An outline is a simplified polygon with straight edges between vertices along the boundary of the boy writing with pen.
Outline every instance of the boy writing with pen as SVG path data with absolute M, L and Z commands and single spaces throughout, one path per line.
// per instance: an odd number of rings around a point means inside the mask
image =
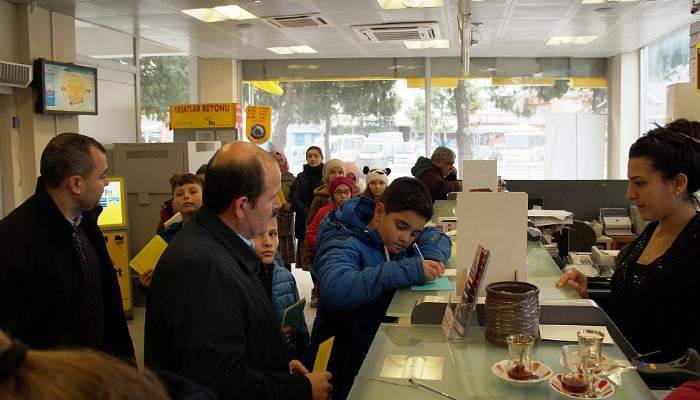
M 397 178 L 384 192 L 379 202 L 363 197 L 348 200 L 338 209 L 328 214 L 319 227 L 317 239 L 317 253 L 315 265 L 320 293 L 320 300 L 312 334 L 312 349 L 327 338 L 336 337 L 328 367 L 334 378 L 332 398 L 338 400 L 346 398 L 380 323 L 385 321 L 385 314 L 396 289 L 403 286 L 419 285 L 436 278 L 444 273 L 444 263 L 451 255 L 451 243 L 448 237 L 434 228 L 423 228 L 432 215 L 432 202 L 429 192 L 421 182 L 413 178 Z

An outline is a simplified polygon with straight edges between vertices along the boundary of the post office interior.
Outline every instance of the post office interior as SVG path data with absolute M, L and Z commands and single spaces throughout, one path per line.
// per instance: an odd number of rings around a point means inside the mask
M 390 179 L 408 175 L 416 159 L 443 145 L 457 152 L 459 177 L 477 189 L 490 188 L 500 179 L 512 196 L 493 199 L 464 192 L 436 202 L 433 224 L 484 220 L 474 238 L 455 238 L 457 268 L 471 266 L 474 244 L 481 239 L 495 243 L 491 250 L 502 266 L 510 254 L 527 253 L 528 265 L 489 271 L 488 279 L 525 280 L 541 288 L 542 318 L 561 324 L 566 312 L 556 308 L 556 302 L 569 301 L 565 307 L 595 308 L 571 292 L 553 292 L 553 277 L 575 267 L 595 281 L 595 290 L 606 292 L 616 251 L 636 237 L 646 224 L 627 198 L 627 151 L 634 141 L 655 125 L 681 118 L 700 120 L 700 74 L 697 62 L 700 46 L 699 0 L 87 0 L 0 0 L 0 217 L 5 216 L 34 193 L 42 150 L 50 139 L 61 132 L 79 132 L 99 140 L 107 149 L 111 177 L 120 178 L 121 223 L 104 227 L 109 249 L 122 275 L 122 294 L 137 348 L 142 341 L 144 299 L 132 288 L 135 273 L 127 264 L 155 234 L 161 204 L 171 197 L 170 176 L 177 172 L 195 172 L 223 143 L 248 139 L 244 130 L 247 105 L 272 105 L 271 136 L 262 148 L 284 148 L 293 174 L 301 171 L 306 147 L 318 144 L 331 157 L 370 166 L 391 166 Z M 95 68 L 94 112 L 47 112 L 37 105 L 47 100 L 37 79 L 41 59 L 61 65 L 72 64 Z M 439 324 L 446 301 L 406 292 L 397 294 L 389 311 L 407 326 L 420 326 L 406 335 L 423 336 L 428 344 L 439 342 L 424 324 Z M 233 123 L 223 127 L 172 128 L 171 106 L 179 104 L 234 104 Z M 640 398 L 661 397 L 636 376 L 623 387 Z M 357 398 L 377 398 L 388 389 L 366 381 L 350 393 Z M 401 327 L 388 327 L 374 339 L 399 341 Z M 586 313 L 568 322 L 586 326 L 604 323 Z M 532 265 L 539 256 L 555 273 L 536 275 Z M 369 357 L 362 371 L 385 361 Z M 478 348 L 475 357 L 487 357 L 493 349 Z M 464 389 L 467 399 L 487 394 Z M 445 380 L 454 374 L 444 362 Z M 627 356 L 621 343 L 619 358 Z M 486 161 L 484 168 L 470 161 Z

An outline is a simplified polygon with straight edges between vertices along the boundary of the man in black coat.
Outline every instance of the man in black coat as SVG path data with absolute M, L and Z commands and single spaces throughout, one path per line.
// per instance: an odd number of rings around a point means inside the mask
M 97 224 L 101 208 L 98 204 L 104 188 L 109 182 L 106 176 L 107 162 L 103 146 L 92 138 L 74 133 L 64 133 L 53 138 L 42 153 L 40 164 L 41 175 L 38 179 L 35 194 L 0 222 L 0 329 L 21 340 L 33 348 L 43 349 L 56 346 L 79 346 L 100 350 L 125 359 L 134 360 L 134 350 L 127 326 L 116 276 L 103 236 Z
M 261 235 L 280 206 L 277 194 L 280 189 L 280 171 L 274 158 L 256 146 L 248 143 L 236 142 L 225 145 L 207 165 L 203 205 L 172 241 L 156 266 L 147 304 L 145 336 L 145 364 L 151 368 L 173 371 L 213 390 L 223 399 L 327 399 L 331 389 L 329 373 L 311 373 L 297 360 L 287 360 L 285 340 L 272 304 L 261 282 L 261 262 L 254 252 L 252 238 Z

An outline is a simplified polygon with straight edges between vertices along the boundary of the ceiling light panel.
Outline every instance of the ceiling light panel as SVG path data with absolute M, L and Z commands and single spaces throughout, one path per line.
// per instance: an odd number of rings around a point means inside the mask
M 550 46 L 563 45 L 584 45 L 589 44 L 596 40 L 598 36 L 556 36 L 549 39 L 546 45 Z
M 305 45 L 300 46 L 278 47 L 270 47 L 266 49 L 281 55 L 300 54 L 314 54 L 318 52 L 309 46 Z
M 254 19 L 259 18 L 242 8 L 236 5 L 229 5 L 227 6 L 223 6 L 215 7 L 212 9 L 219 13 L 224 15 L 232 20 L 241 20 Z
M 609 4 L 613 4 L 623 2 L 638 2 L 641 0 L 582 0 L 581 4 L 602 4 L 604 3 Z
M 379 6 L 383 9 L 393 9 L 416 8 L 421 8 L 440 7 L 444 6 L 444 0 L 377 0 Z
M 443 49 L 450 47 L 449 40 L 443 39 L 437 40 L 426 40 L 422 41 L 418 40 L 414 41 L 404 41 L 404 45 L 409 49 L 428 49 L 432 48 Z
M 205 8 L 201 8 L 197 9 L 192 9 L 182 10 L 182 12 L 193 17 L 205 22 L 219 22 L 229 20 L 228 17 L 215 11 L 211 9 Z

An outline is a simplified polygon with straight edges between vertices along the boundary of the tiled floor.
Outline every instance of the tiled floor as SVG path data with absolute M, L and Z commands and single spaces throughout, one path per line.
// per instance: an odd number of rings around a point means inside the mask
M 134 318 L 128 323 L 130 332 L 135 349 L 139 368 L 143 368 L 144 332 L 144 328 L 145 308 L 137 306 L 134 310 Z M 296 280 L 300 297 L 306 297 L 307 303 L 305 310 L 305 318 L 310 332 L 315 317 L 316 309 L 308 307 L 308 303 L 311 298 L 311 290 L 313 286 L 309 272 L 304 271 L 300 269 L 293 268 L 292 272 Z

